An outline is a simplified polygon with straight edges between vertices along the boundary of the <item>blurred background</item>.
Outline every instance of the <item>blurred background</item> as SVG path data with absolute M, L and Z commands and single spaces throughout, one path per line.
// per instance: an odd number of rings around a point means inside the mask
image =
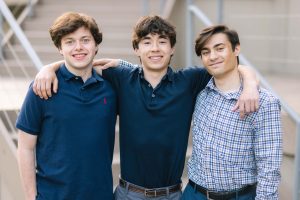
M 300 47 L 300 0 L 125 0 L 63 0 L 0 0 L 0 141 L 0 200 L 23 200 L 24 198 L 18 173 L 16 156 L 17 142 L 17 134 L 14 124 L 28 87 L 34 76 L 43 65 L 62 59 L 50 38 L 48 30 L 54 19 L 66 11 L 77 11 L 87 13 L 95 18 L 103 33 L 103 39 L 97 58 L 120 58 L 135 63 L 140 63 L 134 54 L 131 42 L 131 36 L 132 28 L 140 16 L 151 14 L 160 15 L 172 22 L 176 26 L 177 34 L 176 52 L 172 59 L 172 66 L 179 69 L 188 66 L 201 66 L 200 59 L 194 54 L 194 42 L 198 32 L 207 26 L 213 24 L 225 24 L 237 31 L 240 35 L 242 54 L 239 59 L 242 63 L 252 67 L 257 71 L 262 86 L 270 90 L 280 98 L 282 105 L 282 114 L 284 137 L 284 157 L 282 167 L 282 180 L 280 186 L 280 200 L 300 200 L 300 77 L 300 56 L 298 47 Z M 113 165 L 114 177 L 114 184 L 117 184 L 119 173 L 119 156 L 118 137 L 116 137 L 115 150 Z M 191 156 L 191 140 L 190 138 L 186 159 Z M 183 177 L 183 184 L 187 183 L 187 173 L 185 169 Z M 116 133 L 118 136 L 118 129 L 116 125 Z

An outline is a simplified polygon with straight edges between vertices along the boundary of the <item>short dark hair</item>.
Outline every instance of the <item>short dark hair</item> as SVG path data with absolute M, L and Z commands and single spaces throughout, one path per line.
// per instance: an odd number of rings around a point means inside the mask
M 203 48 L 207 42 L 214 34 L 221 33 L 225 34 L 230 42 L 232 47 L 233 52 L 235 48 L 235 47 L 240 44 L 238 33 L 234 30 L 228 28 L 227 26 L 223 25 L 213 25 L 215 26 L 211 26 L 204 29 L 200 32 L 195 42 L 195 51 L 197 55 L 201 57 L 201 52 Z M 239 59 L 237 57 L 238 61 L 239 63 Z
M 93 18 L 87 15 L 82 13 L 72 12 L 66 12 L 55 20 L 52 26 L 50 27 L 49 32 L 52 40 L 54 44 L 57 48 L 61 48 L 61 40 L 64 36 L 73 32 L 82 27 L 84 27 L 88 29 L 91 33 L 94 39 L 96 44 L 99 45 L 102 41 L 102 35 L 96 22 Z
M 171 45 L 171 47 L 174 47 L 176 43 L 176 34 L 175 27 L 170 23 L 166 20 L 160 17 L 161 16 L 154 15 L 156 16 L 145 16 L 139 19 L 135 26 L 133 30 L 132 39 L 132 45 L 134 49 L 138 49 L 138 45 L 141 40 L 147 35 L 150 33 L 155 33 L 161 35 L 167 36 L 169 38 Z

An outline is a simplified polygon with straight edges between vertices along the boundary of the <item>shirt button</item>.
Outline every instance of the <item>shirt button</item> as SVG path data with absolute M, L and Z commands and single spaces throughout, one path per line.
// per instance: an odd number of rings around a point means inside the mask
M 148 84 L 148 87 L 151 87 L 151 84 Z
M 152 94 L 153 99 L 155 96 L 155 94 Z
M 78 77 L 75 77 L 76 80 L 78 80 Z

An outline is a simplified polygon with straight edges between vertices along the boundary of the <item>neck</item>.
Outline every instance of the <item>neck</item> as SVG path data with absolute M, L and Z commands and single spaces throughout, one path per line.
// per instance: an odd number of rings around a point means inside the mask
M 225 92 L 229 92 L 238 91 L 240 87 L 241 83 L 240 76 L 238 71 L 237 69 L 223 76 L 218 77 L 214 77 L 214 82 L 216 86 L 220 91 Z
M 84 68 L 80 69 L 74 67 L 70 67 L 66 62 L 65 64 L 66 68 L 73 74 L 77 76 L 80 76 L 82 79 L 84 83 L 88 78 L 90 78 L 92 75 L 92 65 L 90 65 Z
M 166 75 L 167 71 L 168 68 L 166 68 L 162 70 L 157 71 L 151 70 L 147 70 L 147 69 L 143 67 L 144 78 L 150 83 L 153 88 L 155 88 L 160 82 L 162 78 Z

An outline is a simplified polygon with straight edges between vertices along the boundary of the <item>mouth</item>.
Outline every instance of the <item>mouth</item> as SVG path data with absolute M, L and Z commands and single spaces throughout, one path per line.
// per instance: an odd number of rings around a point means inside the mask
M 87 55 L 86 53 L 81 53 L 79 54 L 73 54 L 72 57 L 73 57 L 77 60 L 81 60 L 85 58 Z
M 218 61 L 220 62 L 216 62 L 209 65 L 209 66 L 214 67 L 218 67 L 216 66 L 220 64 L 224 62 L 222 61 Z
M 150 60 L 155 62 L 159 61 L 164 57 L 162 56 L 150 56 L 149 58 Z

